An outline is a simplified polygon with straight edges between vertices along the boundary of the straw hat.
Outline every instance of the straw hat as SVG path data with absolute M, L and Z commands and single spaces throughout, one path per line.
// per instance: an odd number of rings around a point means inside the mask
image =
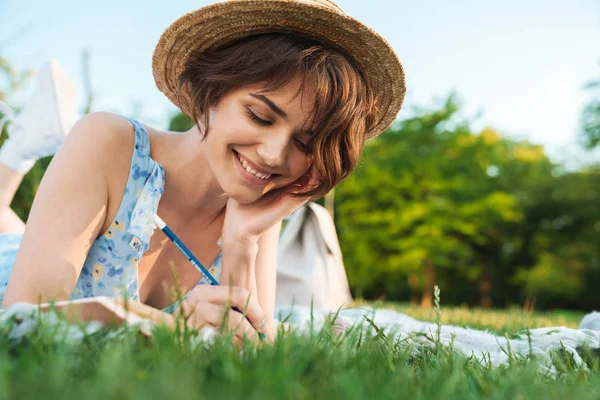
M 228 0 L 200 8 L 179 18 L 163 32 L 154 51 L 152 63 L 154 77 L 158 88 L 185 113 L 191 114 L 188 93 L 182 93 L 180 104 L 177 98 L 178 79 L 193 51 L 202 51 L 214 46 L 231 42 L 253 34 L 272 32 L 299 32 L 340 50 L 350 56 L 363 72 L 373 89 L 379 110 L 378 123 L 372 130 L 366 133 L 367 140 L 386 130 L 395 119 L 404 99 L 406 88 L 403 68 L 397 56 L 387 41 L 367 26 L 348 16 L 332 0 Z

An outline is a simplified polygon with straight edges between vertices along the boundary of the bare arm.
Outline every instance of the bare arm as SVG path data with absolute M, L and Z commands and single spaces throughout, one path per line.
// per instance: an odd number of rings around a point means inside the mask
M 89 250 L 105 221 L 108 201 L 107 168 L 114 140 L 114 114 L 96 113 L 86 116 L 77 122 L 45 173 L 35 198 L 2 305 L 3 309 L 17 302 L 28 302 L 33 303 L 67 299 L 73 290 Z
M 260 304 L 266 316 L 268 325 L 272 325 L 274 317 L 276 286 L 277 258 L 278 249 L 281 226 L 281 221 L 265 232 L 260 238 L 258 242 L 259 251 L 256 260 L 256 274 L 257 296 Z
M 223 243 L 223 269 L 221 273 L 221 285 L 237 286 L 246 290 L 258 298 L 259 303 L 266 317 L 266 321 L 270 326 L 273 321 L 275 297 L 275 292 L 278 242 L 281 223 L 277 223 L 261 235 L 257 241 Z

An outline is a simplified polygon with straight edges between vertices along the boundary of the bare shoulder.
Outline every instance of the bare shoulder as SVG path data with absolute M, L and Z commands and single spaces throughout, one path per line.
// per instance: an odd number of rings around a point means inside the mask
M 129 144 L 132 148 L 134 142 L 134 138 L 132 134 L 133 128 L 132 124 L 124 117 L 108 112 L 95 112 L 82 117 L 75 125 L 68 136 L 68 140 L 85 142 L 88 145 L 93 147 L 106 146 L 110 149 L 118 149 Z M 100 148 L 101 151 L 106 148 Z
M 78 121 L 70 132 L 64 147 L 69 147 L 69 143 L 79 151 L 87 154 L 89 164 L 93 165 L 95 178 L 101 181 L 106 188 L 106 218 L 103 223 L 100 231 L 104 232 L 118 211 L 127 183 L 130 172 L 132 156 L 134 151 L 135 140 L 134 127 L 129 120 L 121 116 L 106 112 L 95 112 L 85 116 Z
M 74 125 L 65 142 L 65 147 L 74 146 L 91 157 L 90 161 L 98 168 L 98 172 L 106 172 L 108 177 L 114 176 L 113 173 L 125 169 L 125 177 L 128 173 L 128 169 L 135 141 L 134 128 L 130 121 L 123 117 L 109 112 L 94 112 L 83 117 Z

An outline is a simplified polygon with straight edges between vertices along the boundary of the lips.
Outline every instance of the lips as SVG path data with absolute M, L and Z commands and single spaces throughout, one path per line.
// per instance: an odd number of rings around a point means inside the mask
M 260 170 L 257 168 L 247 160 L 241 155 L 237 153 L 238 158 L 243 167 L 248 172 L 262 179 L 266 179 L 270 178 L 272 174 L 268 172 Z
M 272 181 L 274 177 L 279 176 L 279 174 L 271 173 L 258 168 L 248 160 L 238 153 L 234 151 L 234 155 L 235 155 L 238 161 L 236 164 L 239 171 L 243 178 L 250 183 L 263 186 L 267 184 Z

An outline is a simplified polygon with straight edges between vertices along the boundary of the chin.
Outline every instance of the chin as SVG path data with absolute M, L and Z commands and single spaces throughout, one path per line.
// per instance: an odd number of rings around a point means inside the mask
M 234 200 L 240 204 L 250 204 L 256 202 L 263 195 L 257 194 L 249 194 L 235 193 L 231 195 L 228 195 L 229 198 Z
M 230 180 L 226 180 L 221 186 L 226 197 L 234 200 L 241 204 L 248 204 L 252 203 L 256 201 L 262 196 L 261 192 L 252 190 L 247 187 L 235 183 Z

